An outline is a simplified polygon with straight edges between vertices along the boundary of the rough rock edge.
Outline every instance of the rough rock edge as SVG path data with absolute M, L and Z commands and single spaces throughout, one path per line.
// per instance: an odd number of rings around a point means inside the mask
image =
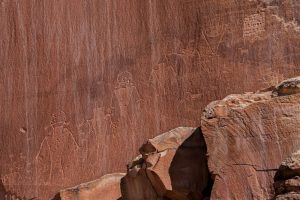
M 189 127 L 178 127 L 176 128 L 171 130 L 167 132 L 157 136 L 153 139 L 149 139 L 139 150 L 142 156 L 146 156 L 150 154 L 162 152 L 166 150 L 178 148 L 186 139 L 192 135 L 192 133 L 197 129 L 195 128 Z M 187 128 L 190 130 L 186 131 Z
M 300 150 L 298 150 L 290 156 L 284 160 L 275 175 L 274 180 L 274 187 L 276 196 L 275 198 L 276 200 L 291 199 L 300 199 Z
M 153 191 L 159 199 L 163 198 L 172 199 L 178 199 L 187 200 L 190 198 L 200 198 L 198 197 L 191 197 L 195 194 L 189 193 L 193 191 L 186 193 L 176 191 L 168 187 L 168 181 L 161 179 L 160 174 L 157 174 L 155 167 L 159 163 L 160 159 L 169 154 L 168 150 L 169 151 L 175 151 L 190 137 L 200 128 L 184 127 L 178 127 L 147 141 L 140 149 L 140 155 L 135 158 L 132 162 L 128 164 L 127 175 L 121 180 L 121 184 L 122 198 L 127 198 L 127 184 L 126 178 L 131 179 L 144 174 L 143 178 L 144 177 L 151 186 Z
M 77 193 L 80 191 L 88 190 L 91 188 L 97 187 L 98 188 L 105 185 L 111 183 L 109 182 L 116 179 L 116 178 L 120 179 L 126 175 L 125 173 L 111 173 L 113 174 L 108 174 L 103 176 L 100 178 L 89 182 L 83 183 L 73 187 L 68 188 L 61 190 L 57 193 L 53 199 L 54 200 L 60 200 L 63 195 L 67 193 Z
M 256 92 L 247 92 L 243 94 L 232 94 L 228 96 L 221 100 L 214 101 L 207 105 L 203 112 L 203 116 L 207 119 L 212 119 L 218 117 L 229 117 L 232 110 L 243 109 L 253 104 L 264 102 L 276 97 L 286 96 L 290 95 L 294 95 L 300 93 L 300 76 L 298 77 L 291 78 L 283 81 L 276 86 L 272 86 L 268 88 L 260 90 Z

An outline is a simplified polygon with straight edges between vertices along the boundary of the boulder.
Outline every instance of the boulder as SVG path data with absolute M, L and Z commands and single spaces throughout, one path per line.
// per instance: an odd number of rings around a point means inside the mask
M 200 129 L 184 127 L 179 127 L 147 141 L 140 149 L 141 155 L 136 158 L 133 162 L 128 165 L 128 171 L 126 176 L 122 179 L 121 183 L 122 197 L 126 200 L 158 200 L 167 199 L 176 200 L 203 199 L 204 195 L 210 195 L 206 193 L 210 183 L 210 176 L 208 172 L 206 157 L 206 146 Z
M 74 187 L 62 190 L 55 196 L 53 200 L 100 200 L 98 199 L 105 200 L 117 200 L 117 199 L 121 200 L 120 183 L 121 178 L 126 174 L 120 173 L 116 173 L 112 174 L 106 175 L 97 180 L 92 181 L 87 183 L 84 183 Z
M 300 76 L 298 77 L 297 77 L 285 80 L 276 86 L 274 90 L 273 89 L 273 93 L 276 97 L 276 95 L 281 96 L 289 95 L 294 94 L 300 93 Z
M 211 199 L 223 199 L 227 200 L 238 199 L 260 199 L 262 200 L 274 198 L 273 182 L 273 178 L 283 159 L 295 152 L 300 146 L 300 137 L 299 133 L 300 125 L 300 95 L 295 92 L 280 89 L 282 85 L 292 81 L 287 81 L 274 88 L 274 90 L 270 89 L 242 94 L 231 95 L 219 101 L 212 102 L 205 108 L 201 122 L 201 129 L 203 133 L 207 147 L 209 171 L 214 179 L 214 184 L 211 193 Z M 292 176 L 297 172 L 298 166 L 292 162 L 287 165 L 292 169 Z M 290 177 L 290 171 L 285 171 L 284 173 L 278 172 L 283 177 Z M 289 180 L 292 187 L 299 187 L 293 183 L 299 179 Z M 275 89 L 279 96 L 273 95 Z

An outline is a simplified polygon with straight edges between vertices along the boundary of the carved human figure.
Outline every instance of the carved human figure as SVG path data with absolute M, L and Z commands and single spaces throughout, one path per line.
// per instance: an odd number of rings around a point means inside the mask
M 220 44 L 226 32 L 226 26 L 224 16 L 220 13 L 218 8 L 220 6 L 218 1 L 212 0 L 214 1 L 205 1 L 205 3 L 204 7 L 206 7 L 206 12 L 202 13 L 201 17 L 202 21 L 202 35 L 208 48 L 209 49 L 206 49 L 204 53 L 208 53 L 209 52 L 213 54 L 216 54 L 218 50 Z
M 176 73 L 174 69 L 171 65 L 169 65 L 167 61 L 162 63 L 161 63 L 154 66 L 150 75 L 150 81 L 151 85 L 155 90 L 155 95 L 164 96 L 168 95 L 172 93 L 172 87 L 173 89 L 175 85 L 176 86 L 177 81 L 177 77 Z
M 126 71 L 119 73 L 117 77 L 117 81 L 116 86 L 114 92 L 113 105 L 116 106 L 116 103 L 119 109 L 119 113 L 121 118 L 127 118 L 129 114 L 134 114 L 134 109 L 137 108 L 139 100 L 140 100 L 140 96 L 134 83 L 133 82 L 133 78 L 131 73 L 127 71 Z
M 65 184 L 71 181 L 70 177 L 73 177 L 72 173 L 76 172 L 76 165 L 77 155 L 79 147 L 74 138 L 72 134 L 65 126 L 66 122 L 65 117 L 60 118 L 52 119 L 51 125 L 51 129 L 50 134 L 45 137 L 42 142 L 36 158 L 37 177 L 39 185 L 50 185 L 52 186 Z
M 111 146 L 124 146 L 125 143 L 132 145 L 127 148 L 133 149 L 137 146 L 138 140 L 135 135 L 142 125 L 141 120 L 142 118 L 141 113 L 143 113 L 141 110 L 141 99 L 137 89 L 134 83 L 132 74 L 128 71 L 124 71 L 119 73 L 117 77 L 116 84 L 111 103 L 112 112 L 111 117 L 111 133 L 109 140 Z M 122 157 L 125 159 L 122 162 L 126 162 L 126 158 L 129 158 L 129 156 L 132 156 L 130 150 L 122 152 L 125 154 Z M 122 136 L 119 134 L 122 133 Z M 121 165 L 120 159 L 120 164 Z
M 94 173 L 101 167 L 101 162 L 99 161 L 104 160 L 109 158 L 104 158 L 99 155 L 106 148 L 99 149 L 100 143 L 104 143 L 105 145 L 105 138 L 102 137 L 105 130 L 103 129 L 99 131 L 98 130 L 94 128 L 94 119 L 90 120 L 86 120 L 82 123 L 79 126 L 79 144 L 80 148 L 79 157 L 81 163 L 90 163 L 87 165 L 84 164 L 79 167 L 84 171 L 84 176 L 88 178 L 93 178 Z

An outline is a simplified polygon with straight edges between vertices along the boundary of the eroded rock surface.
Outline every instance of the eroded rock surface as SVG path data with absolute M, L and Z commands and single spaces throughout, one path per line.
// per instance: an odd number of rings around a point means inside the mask
M 300 146 L 300 137 L 299 133 L 300 123 L 300 95 L 290 92 L 282 91 L 286 96 L 274 97 L 271 89 L 252 93 L 248 93 L 237 95 L 230 95 L 222 100 L 213 102 L 207 106 L 204 112 L 201 123 L 201 128 L 207 145 L 209 169 L 214 178 L 214 183 L 211 195 L 212 200 L 217 199 L 234 200 L 242 199 L 244 200 L 257 199 L 262 200 L 274 198 L 273 182 L 273 178 L 277 170 L 283 159 L 295 152 Z M 298 177 L 295 178 L 285 183 L 286 186 L 294 187 L 298 187 Z M 293 163 L 291 175 L 296 171 L 297 165 Z M 290 176 L 288 171 L 280 176 Z M 297 194 L 289 194 L 294 197 Z
M 140 148 L 141 155 L 136 158 L 133 162 L 128 165 L 128 173 L 122 180 L 121 185 L 123 198 L 126 200 L 160 200 L 164 199 L 179 200 L 200 200 L 209 195 L 208 189 L 210 185 L 210 177 L 207 166 L 206 155 L 206 146 L 200 129 L 181 127 L 170 131 L 150 140 Z
M 120 182 L 121 178 L 126 174 L 120 173 L 114 173 L 116 174 L 112 174 L 106 175 L 97 180 L 95 180 L 91 182 L 85 183 L 78 186 L 62 190 L 55 196 L 53 200 L 108 200 L 116 200 L 121 199 Z

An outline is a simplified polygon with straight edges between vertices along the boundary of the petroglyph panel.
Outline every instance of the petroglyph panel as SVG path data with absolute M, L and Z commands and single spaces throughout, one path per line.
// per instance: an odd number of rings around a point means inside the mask
M 278 78 L 299 75 L 300 53 L 300 37 L 295 28 L 300 19 L 299 3 L 295 1 L 273 1 L 266 4 L 262 1 L 210 0 L 201 1 L 197 0 L 109 1 L 62 0 L 55 2 L 48 0 L 33 1 L 3 0 L 0 7 L 0 74 L 1 78 L 0 91 L 0 178 L 5 179 L 4 186 L 19 196 L 28 198 L 49 199 L 60 189 L 89 181 L 108 173 L 126 171 L 126 163 L 136 156 L 138 147 L 147 139 L 178 126 L 198 126 L 202 110 L 210 101 L 222 98 L 228 94 L 254 90 L 269 86 L 265 74 L 272 70 Z M 286 26 L 292 22 L 295 17 L 295 26 Z

